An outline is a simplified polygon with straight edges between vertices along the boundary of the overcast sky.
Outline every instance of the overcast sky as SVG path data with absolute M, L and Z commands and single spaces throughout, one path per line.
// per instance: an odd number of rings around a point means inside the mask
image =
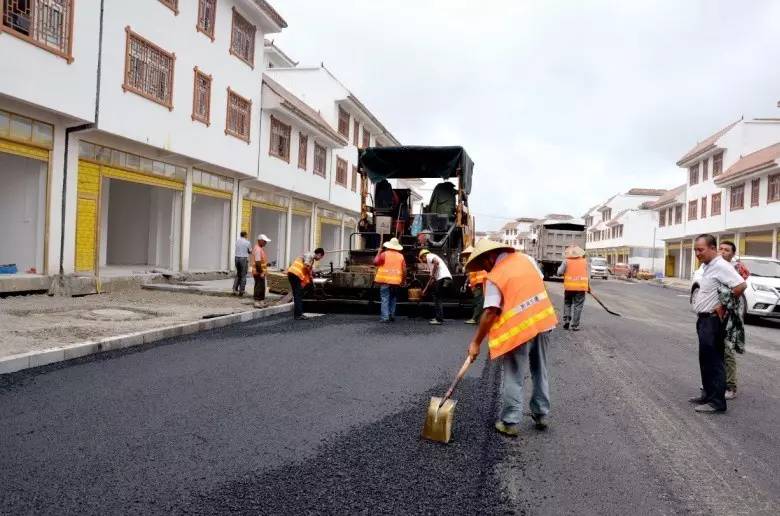
M 780 42 L 777 36 L 780 2 L 772 0 L 729 1 L 725 0 L 606 1 L 548 0 L 272 0 L 290 27 L 275 38 L 280 47 L 305 66 L 322 62 L 353 91 L 403 144 L 463 145 L 475 162 L 475 179 L 470 204 L 477 217 L 478 229 L 496 229 L 510 217 L 541 216 L 552 211 L 582 215 L 589 207 L 631 187 L 671 188 L 683 183 L 686 174 L 674 164 L 690 147 L 739 117 L 780 117 Z

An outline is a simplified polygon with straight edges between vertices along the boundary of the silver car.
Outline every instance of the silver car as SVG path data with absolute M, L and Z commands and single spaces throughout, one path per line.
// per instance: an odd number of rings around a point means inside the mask
M 590 274 L 591 278 L 600 277 L 604 279 L 608 279 L 609 274 L 607 261 L 603 258 L 599 257 L 594 257 L 590 259 Z

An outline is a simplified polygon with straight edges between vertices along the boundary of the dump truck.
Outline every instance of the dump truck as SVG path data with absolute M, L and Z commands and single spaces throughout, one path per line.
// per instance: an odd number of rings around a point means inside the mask
M 532 228 L 530 255 L 534 257 L 544 275 L 545 279 L 549 279 L 557 275 L 557 270 L 565 258 L 564 253 L 566 247 L 573 244 L 585 249 L 586 236 L 584 219 L 549 217 L 540 219 L 533 223 Z
M 469 211 L 468 198 L 471 191 L 474 164 L 462 147 L 398 146 L 394 147 L 369 147 L 359 151 L 358 164 L 361 197 L 360 216 L 357 231 L 350 235 L 344 267 L 326 269 L 316 273 L 312 289 L 305 295 L 304 302 L 307 310 L 331 310 L 358 305 L 371 306 L 378 310 L 379 288 L 373 283 L 376 269 L 372 262 L 382 244 L 395 236 L 402 245 L 407 268 L 407 281 L 399 291 L 398 302 L 401 308 L 410 303 L 414 308 L 431 303 L 430 294 L 418 299 L 421 290 L 427 285 L 430 275 L 425 265 L 418 262 L 418 254 L 424 248 L 442 257 L 454 278 L 445 295 L 444 309 L 460 308 L 464 310 L 471 306 L 471 294 L 463 290 L 467 278 L 460 262 L 461 251 L 474 242 L 474 218 Z M 412 179 L 437 180 L 430 199 L 414 212 L 411 189 L 395 187 L 391 182 Z

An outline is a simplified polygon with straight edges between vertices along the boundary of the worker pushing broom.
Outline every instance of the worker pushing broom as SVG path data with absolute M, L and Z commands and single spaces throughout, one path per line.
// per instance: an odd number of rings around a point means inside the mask
M 557 318 L 543 281 L 543 275 L 532 258 L 506 245 L 484 239 L 477 243 L 465 265 L 467 271 L 487 271 L 484 295 L 484 309 L 475 334 L 468 348 L 468 356 L 455 382 L 444 398 L 434 398 L 430 404 L 423 437 L 448 442 L 454 404 L 446 404 L 456 383 L 463 375 L 468 365 L 478 357 L 483 339 L 488 336 L 489 358 L 500 361 L 503 371 L 501 391 L 502 408 L 494 426 L 502 434 L 513 437 L 518 435 L 523 411 L 523 381 L 525 366 L 529 363 L 533 384 L 533 390 L 530 402 L 531 416 L 538 430 L 546 429 L 550 406 L 546 353 L 551 331 L 557 324 Z

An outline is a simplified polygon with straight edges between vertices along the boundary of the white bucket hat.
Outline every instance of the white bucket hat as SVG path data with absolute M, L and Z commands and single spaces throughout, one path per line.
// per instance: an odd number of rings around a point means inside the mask
M 258 234 L 257 240 L 262 240 L 269 243 L 273 241 L 264 234 L 260 234 L 259 236 Z

